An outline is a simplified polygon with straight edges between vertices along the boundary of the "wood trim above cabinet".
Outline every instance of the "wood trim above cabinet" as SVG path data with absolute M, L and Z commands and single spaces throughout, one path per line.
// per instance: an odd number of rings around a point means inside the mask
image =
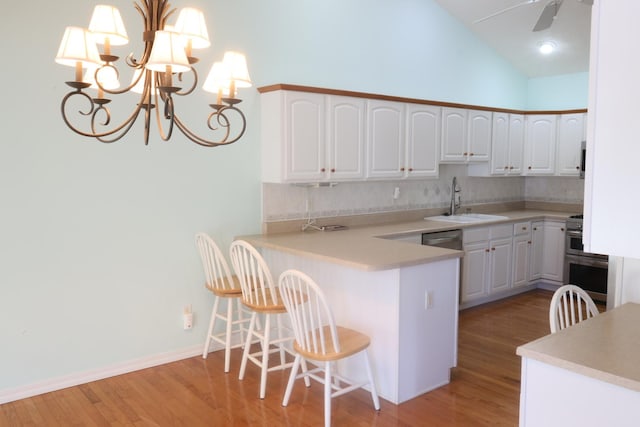
M 538 110 L 530 111 L 490 107 L 473 105 L 411 98 L 385 95 L 333 89 L 279 83 L 258 88 L 257 89 L 261 94 L 274 91 L 283 90 L 345 96 L 409 103 L 432 105 L 446 107 L 461 108 L 487 111 L 529 115 L 546 114 L 563 114 L 586 113 L 588 109 L 556 110 Z

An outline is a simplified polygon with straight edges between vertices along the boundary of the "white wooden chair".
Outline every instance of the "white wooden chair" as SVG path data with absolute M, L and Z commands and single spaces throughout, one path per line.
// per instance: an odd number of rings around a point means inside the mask
M 562 286 L 555 291 L 550 304 L 549 318 L 551 334 L 599 314 L 598 309 L 589 295 L 581 288 L 575 285 L 570 284 Z
M 292 362 L 286 362 L 285 351 L 293 355 L 293 351 L 284 345 L 293 341 L 292 331 L 284 329 L 280 315 L 287 312 L 281 300 L 277 286 L 273 282 L 272 275 L 266 263 L 258 251 L 246 241 L 236 240 L 231 244 L 230 251 L 232 264 L 240 281 L 242 292 L 242 303 L 252 311 L 251 319 L 245 344 L 239 375 L 241 381 L 244 377 L 246 366 L 248 360 L 256 364 L 261 369 L 260 398 L 264 399 L 266 393 L 267 373 L 271 371 L 284 369 L 292 366 Z M 280 364 L 269 367 L 269 355 L 276 352 L 280 352 Z M 251 354 L 250 347 L 253 342 L 260 342 L 261 350 Z M 273 327 L 272 320 L 274 316 L 276 321 L 277 339 L 271 337 Z M 260 331 L 258 314 L 264 315 L 264 328 Z M 272 345 L 277 346 L 271 349 Z
M 295 270 L 287 270 L 279 277 L 279 288 L 292 324 L 295 335 L 294 349 L 296 353 L 282 405 L 287 407 L 295 379 L 303 377 L 308 387 L 310 378 L 324 384 L 324 410 L 325 426 L 331 426 L 331 399 L 366 385 L 370 387 L 372 399 L 376 410 L 381 409 L 372 373 L 368 351 L 370 340 L 368 336 L 347 328 L 336 326 L 332 312 L 325 299 L 323 292 L 311 278 L 303 273 Z M 367 382 L 357 383 L 340 375 L 333 369 L 336 361 L 358 354 L 362 354 L 368 378 Z M 319 367 L 310 370 L 306 370 L 305 359 Z M 300 375 L 296 374 L 302 362 L 303 371 Z M 316 374 L 320 371 L 324 371 L 324 378 Z
M 219 248 L 211 237 L 205 233 L 197 233 L 196 242 L 202 262 L 205 274 L 205 287 L 214 294 L 215 298 L 202 357 L 206 359 L 210 350 L 211 340 L 224 345 L 225 353 L 225 372 L 229 372 L 230 366 L 230 349 L 244 345 L 244 338 L 245 324 L 249 322 L 250 318 L 248 312 L 244 318 L 243 314 L 243 308 L 240 301 L 242 294 L 238 278 L 231 274 L 228 264 Z M 215 324 L 218 318 L 226 323 L 225 332 L 214 333 Z M 226 313 L 219 312 L 221 299 L 227 300 Z M 239 334 L 239 342 L 233 346 L 231 341 L 234 334 Z

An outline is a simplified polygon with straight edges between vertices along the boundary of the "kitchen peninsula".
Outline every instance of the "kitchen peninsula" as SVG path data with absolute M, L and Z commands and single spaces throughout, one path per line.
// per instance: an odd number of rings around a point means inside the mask
M 433 231 L 462 228 L 467 225 L 421 220 L 408 222 L 356 228 L 332 232 L 293 232 L 239 237 L 258 247 L 269 264 L 275 279 L 284 269 L 295 268 L 309 274 L 323 289 L 334 312 L 337 323 L 360 331 L 371 336 L 371 354 L 378 391 L 383 398 L 397 404 L 448 383 L 450 379 L 450 370 L 457 364 L 457 341 L 460 282 L 460 259 L 463 255 L 462 251 L 419 245 L 391 239 Z M 524 211 L 500 213 L 508 219 L 490 222 L 503 224 L 526 219 L 567 216 L 558 212 Z M 356 364 L 347 364 L 340 367 L 356 378 L 364 376 L 362 368 Z

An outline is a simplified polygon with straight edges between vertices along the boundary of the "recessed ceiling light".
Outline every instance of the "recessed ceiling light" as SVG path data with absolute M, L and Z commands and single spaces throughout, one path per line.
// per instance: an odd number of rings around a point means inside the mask
M 556 45 L 554 42 L 550 41 L 546 41 L 542 43 L 541 43 L 539 47 L 539 50 L 541 53 L 546 55 L 551 53 L 556 49 Z

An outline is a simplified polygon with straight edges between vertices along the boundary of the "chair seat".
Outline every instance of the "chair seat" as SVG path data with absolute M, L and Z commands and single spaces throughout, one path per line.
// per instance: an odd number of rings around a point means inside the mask
M 239 280 L 237 276 L 233 275 L 230 279 L 224 278 L 225 286 L 224 288 L 208 288 L 214 295 L 222 297 L 241 297 L 242 293 Z
M 274 302 L 271 296 L 271 292 L 267 290 L 265 292 L 265 297 L 263 300 L 263 295 L 261 289 L 251 291 L 250 295 L 244 295 L 241 302 L 247 307 L 259 313 L 285 313 L 286 309 L 283 302 L 278 289 L 274 289 L 278 303 Z
M 367 335 L 351 329 L 339 326 L 335 326 L 338 336 L 338 340 L 342 348 L 340 352 L 336 352 L 334 348 L 329 326 L 324 326 L 323 330 L 325 342 L 326 353 L 306 351 L 300 347 L 296 341 L 294 341 L 294 350 L 299 353 L 306 359 L 318 361 L 333 361 L 341 359 L 357 353 L 367 348 L 370 344 L 370 339 Z M 319 333 L 315 332 L 317 336 Z

